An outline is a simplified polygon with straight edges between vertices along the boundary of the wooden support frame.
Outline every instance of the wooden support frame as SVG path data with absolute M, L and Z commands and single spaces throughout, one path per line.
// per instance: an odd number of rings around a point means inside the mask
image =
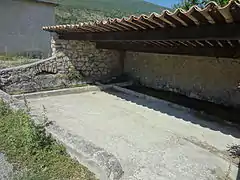
M 135 45 L 126 43 L 110 42 L 96 42 L 96 48 L 99 49 L 108 49 L 115 50 L 128 51 L 139 52 L 154 53 L 165 54 L 182 55 L 199 56 L 216 57 L 235 58 L 239 58 L 240 56 L 240 46 L 232 47 L 186 47 L 182 46 L 176 47 L 169 47 L 149 46 L 145 46 L 138 44 Z
M 113 32 L 98 32 L 90 33 L 68 32 L 58 32 L 59 38 L 67 40 L 77 40 L 100 41 L 136 41 L 159 40 L 170 40 L 174 41 L 189 40 L 240 40 L 240 24 L 219 24 L 217 25 L 210 25 L 198 26 L 186 27 L 170 28 L 154 30 L 142 31 L 135 31 Z

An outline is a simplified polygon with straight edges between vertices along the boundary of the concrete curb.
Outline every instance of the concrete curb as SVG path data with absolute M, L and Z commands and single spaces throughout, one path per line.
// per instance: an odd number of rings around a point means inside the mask
M 18 109 L 24 109 L 25 107 L 24 103 L 23 103 L 19 101 L 15 98 L 12 96 L 1 90 L 0 91 L 0 100 L 2 99 L 5 103 L 9 104 L 12 108 L 17 110 Z
M 141 98 L 152 101 L 157 101 L 172 107 L 183 110 L 188 110 L 188 111 L 192 110 L 192 109 L 182 106 L 166 101 L 150 96 L 145 94 L 139 93 L 135 91 L 131 90 L 121 87 L 113 85 L 112 88 L 116 90 L 130 95 Z
M 133 82 L 132 81 L 127 81 L 129 82 L 116 83 L 110 84 L 108 85 L 112 87 L 115 86 L 124 87 L 133 85 Z M 96 82 L 96 85 L 101 86 L 107 86 L 103 84 L 101 84 L 103 83 Z
M 72 88 L 60 89 L 56 90 L 46 91 L 31 93 L 24 94 L 18 95 L 13 95 L 13 97 L 21 100 L 22 99 L 25 97 L 28 98 L 39 98 L 51 96 L 65 95 L 68 94 L 74 94 L 86 92 L 93 91 L 100 91 L 109 88 L 113 87 L 111 85 L 93 86 L 87 85 L 87 86 Z
M 53 124 L 47 128 L 47 131 L 52 134 L 52 136 L 56 139 L 66 147 L 68 153 L 81 164 L 86 166 L 91 171 L 101 180 L 119 180 L 123 176 L 124 172 L 120 163 L 116 157 L 113 154 L 109 153 L 103 149 L 94 145 L 93 143 L 86 141 L 82 137 L 75 135 L 72 134 L 61 128 L 55 124 Z

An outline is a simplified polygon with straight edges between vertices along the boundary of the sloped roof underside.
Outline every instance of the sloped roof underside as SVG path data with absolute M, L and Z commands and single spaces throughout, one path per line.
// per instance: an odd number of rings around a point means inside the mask
M 97 47 L 109 49 L 120 49 L 125 50 L 153 52 L 175 54 L 187 54 L 192 50 L 191 54 L 202 55 L 230 57 L 239 57 L 240 35 L 240 5 L 239 1 L 231 1 L 224 7 L 220 7 L 214 2 L 208 3 L 204 9 L 194 6 L 187 11 L 179 9 L 172 13 L 166 10 L 161 14 L 153 13 L 148 16 L 146 15 L 142 15 L 138 17 L 132 16 L 128 18 L 103 20 L 99 22 L 92 22 L 70 25 L 62 25 L 43 27 L 44 30 L 51 32 L 56 32 L 61 39 L 76 40 L 88 40 L 97 42 Z

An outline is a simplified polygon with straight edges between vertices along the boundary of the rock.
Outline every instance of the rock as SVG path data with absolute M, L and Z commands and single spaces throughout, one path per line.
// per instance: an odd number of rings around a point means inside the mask
M 14 174 L 13 173 L 13 166 L 9 163 L 8 163 L 6 158 L 4 154 L 0 153 L 0 179 L 3 180 L 8 180 L 12 179 Z

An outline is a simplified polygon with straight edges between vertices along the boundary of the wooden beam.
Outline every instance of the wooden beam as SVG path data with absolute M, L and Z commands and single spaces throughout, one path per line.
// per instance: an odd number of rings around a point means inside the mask
M 126 43 L 110 42 L 97 42 L 96 44 L 96 48 L 99 49 L 108 49 L 115 50 L 128 51 L 139 52 L 154 53 L 165 54 L 182 55 L 199 56 L 218 57 L 235 58 L 239 58 L 240 56 L 240 46 L 234 47 L 186 47 L 182 46 L 176 47 L 169 47 L 145 46 L 141 46 L 138 44 L 134 44 L 136 45 Z
M 190 27 L 170 28 L 154 30 L 142 31 L 135 31 L 113 32 L 101 32 L 89 33 L 69 32 L 65 32 L 59 33 L 59 38 L 67 40 L 78 40 L 101 41 L 130 41 L 137 40 L 135 41 L 158 40 L 171 40 L 175 41 L 186 40 L 240 40 L 240 24 L 220 24 L 218 25 L 212 25 L 194 26 Z

